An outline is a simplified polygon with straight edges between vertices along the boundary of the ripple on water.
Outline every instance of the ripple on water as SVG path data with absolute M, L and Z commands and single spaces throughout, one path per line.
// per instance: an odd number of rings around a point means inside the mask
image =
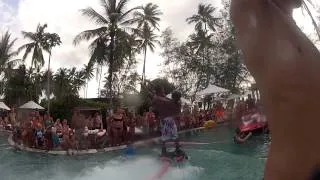
M 89 169 L 75 177 L 71 177 L 66 174 L 61 174 L 54 177 L 50 178 L 50 180 L 65 180 L 69 179 L 74 180 L 99 180 L 103 179 L 114 180 L 150 180 L 154 175 L 160 169 L 160 165 L 158 161 L 151 157 L 140 157 L 134 159 L 128 160 L 124 160 L 118 159 L 109 161 L 104 167 L 96 167 Z M 186 167 L 178 168 L 173 168 L 165 175 L 164 180 L 197 180 L 198 174 L 201 174 L 202 168 L 197 167 L 189 165 L 184 166 Z

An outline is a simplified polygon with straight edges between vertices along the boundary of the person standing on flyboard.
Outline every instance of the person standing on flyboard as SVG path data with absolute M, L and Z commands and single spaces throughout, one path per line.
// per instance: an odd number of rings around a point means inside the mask
M 162 155 L 160 156 L 168 156 L 167 150 L 166 147 L 166 142 L 169 141 L 175 141 L 176 147 L 176 151 L 181 151 L 180 148 L 178 137 L 178 133 L 176 124 L 174 118 L 180 114 L 181 110 L 181 100 L 180 102 L 181 94 L 177 92 L 172 93 L 172 99 L 167 98 L 165 95 L 164 90 L 162 87 L 159 86 L 155 88 L 156 92 L 152 102 L 152 107 L 156 109 L 161 120 L 161 131 L 162 151 Z

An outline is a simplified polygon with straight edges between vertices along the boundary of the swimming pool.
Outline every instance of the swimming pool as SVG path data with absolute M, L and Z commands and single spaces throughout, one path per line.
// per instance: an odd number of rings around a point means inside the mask
M 122 152 L 114 152 L 72 157 L 70 156 L 57 156 L 15 151 L 7 144 L 7 137 L 0 137 L 0 179 L 7 180 L 99 180 L 103 179 L 114 180 L 149 180 L 152 176 L 159 168 L 159 164 L 156 160 L 160 149 L 156 147 L 145 147 L 137 149 L 137 155 L 129 159 L 122 157 Z M 233 128 L 226 126 L 222 126 L 211 130 L 194 133 L 186 133 L 181 136 L 183 141 L 207 142 L 210 144 L 202 145 L 185 145 L 184 148 L 191 157 L 190 163 L 182 167 L 171 169 L 164 178 L 166 180 L 240 180 L 257 180 L 262 179 L 263 171 L 268 143 L 268 138 L 263 136 L 259 137 L 254 137 L 249 143 L 242 145 L 237 145 L 232 142 Z

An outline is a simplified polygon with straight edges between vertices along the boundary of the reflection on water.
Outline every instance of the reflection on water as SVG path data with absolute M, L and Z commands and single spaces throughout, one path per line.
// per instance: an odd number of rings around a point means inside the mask
M 66 156 L 55 156 L 10 150 L 5 137 L 0 137 L 0 163 L 1 180 L 94 180 L 102 179 L 113 180 L 149 180 L 159 169 L 160 165 L 156 158 L 159 155 L 160 147 L 148 147 L 137 149 L 137 156 L 132 159 L 126 159 L 122 157 L 122 152 L 115 152 L 76 157 Z M 163 179 L 166 180 L 210 180 L 214 179 L 221 180 L 254 180 L 262 178 L 264 164 L 269 142 L 268 137 L 263 136 L 254 138 L 248 143 L 241 145 L 237 145 L 233 143 L 232 138 L 234 130 L 227 127 L 221 127 L 209 131 L 201 132 L 194 134 L 186 134 L 180 137 L 185 141 L 206 142 L 211 144 L 205 145 L 185 145 L 184 148 L 191 158 L 190 163 L 185 166 L 178 168 L 172 168 Z

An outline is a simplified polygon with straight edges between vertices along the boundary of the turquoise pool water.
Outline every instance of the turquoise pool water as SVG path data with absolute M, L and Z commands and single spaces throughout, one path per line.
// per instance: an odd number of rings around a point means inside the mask
M 75 157 L 65 156 L 55 156 L 16 151 L 11 148 L 7 143 L 7 137 L 2 136 L 0 139 L 0 179 L 5 180 L 99 180 L 103 179 L 112 180 L 149 180 L 156 173 L 159 168 L 159 164 L 156 158 L 159 152 L 159 147 L 145 147 L 137 149 L 137 154 L 134 158 L 127 159 L 122 156 L 122 152 L 115 152 Z M 176 168 L 172 168 L 163 179 L 168 180 L 258 180 L 262 179 L 263 172 L 268 142 L 268 138 L 264 136 L 258 137 L 254 137 L 249 143 L 242 145 L 237 145 L 233 143 L 232 138 L 234 130 L 227 126 L 221 126 L 211 130 L 195 133 L 188 133 L 181 136 L 183 141 L 209 142 L 209 145 L 185 145 L 184 148 L 191 159 L 189 163 L 182 167 Z

